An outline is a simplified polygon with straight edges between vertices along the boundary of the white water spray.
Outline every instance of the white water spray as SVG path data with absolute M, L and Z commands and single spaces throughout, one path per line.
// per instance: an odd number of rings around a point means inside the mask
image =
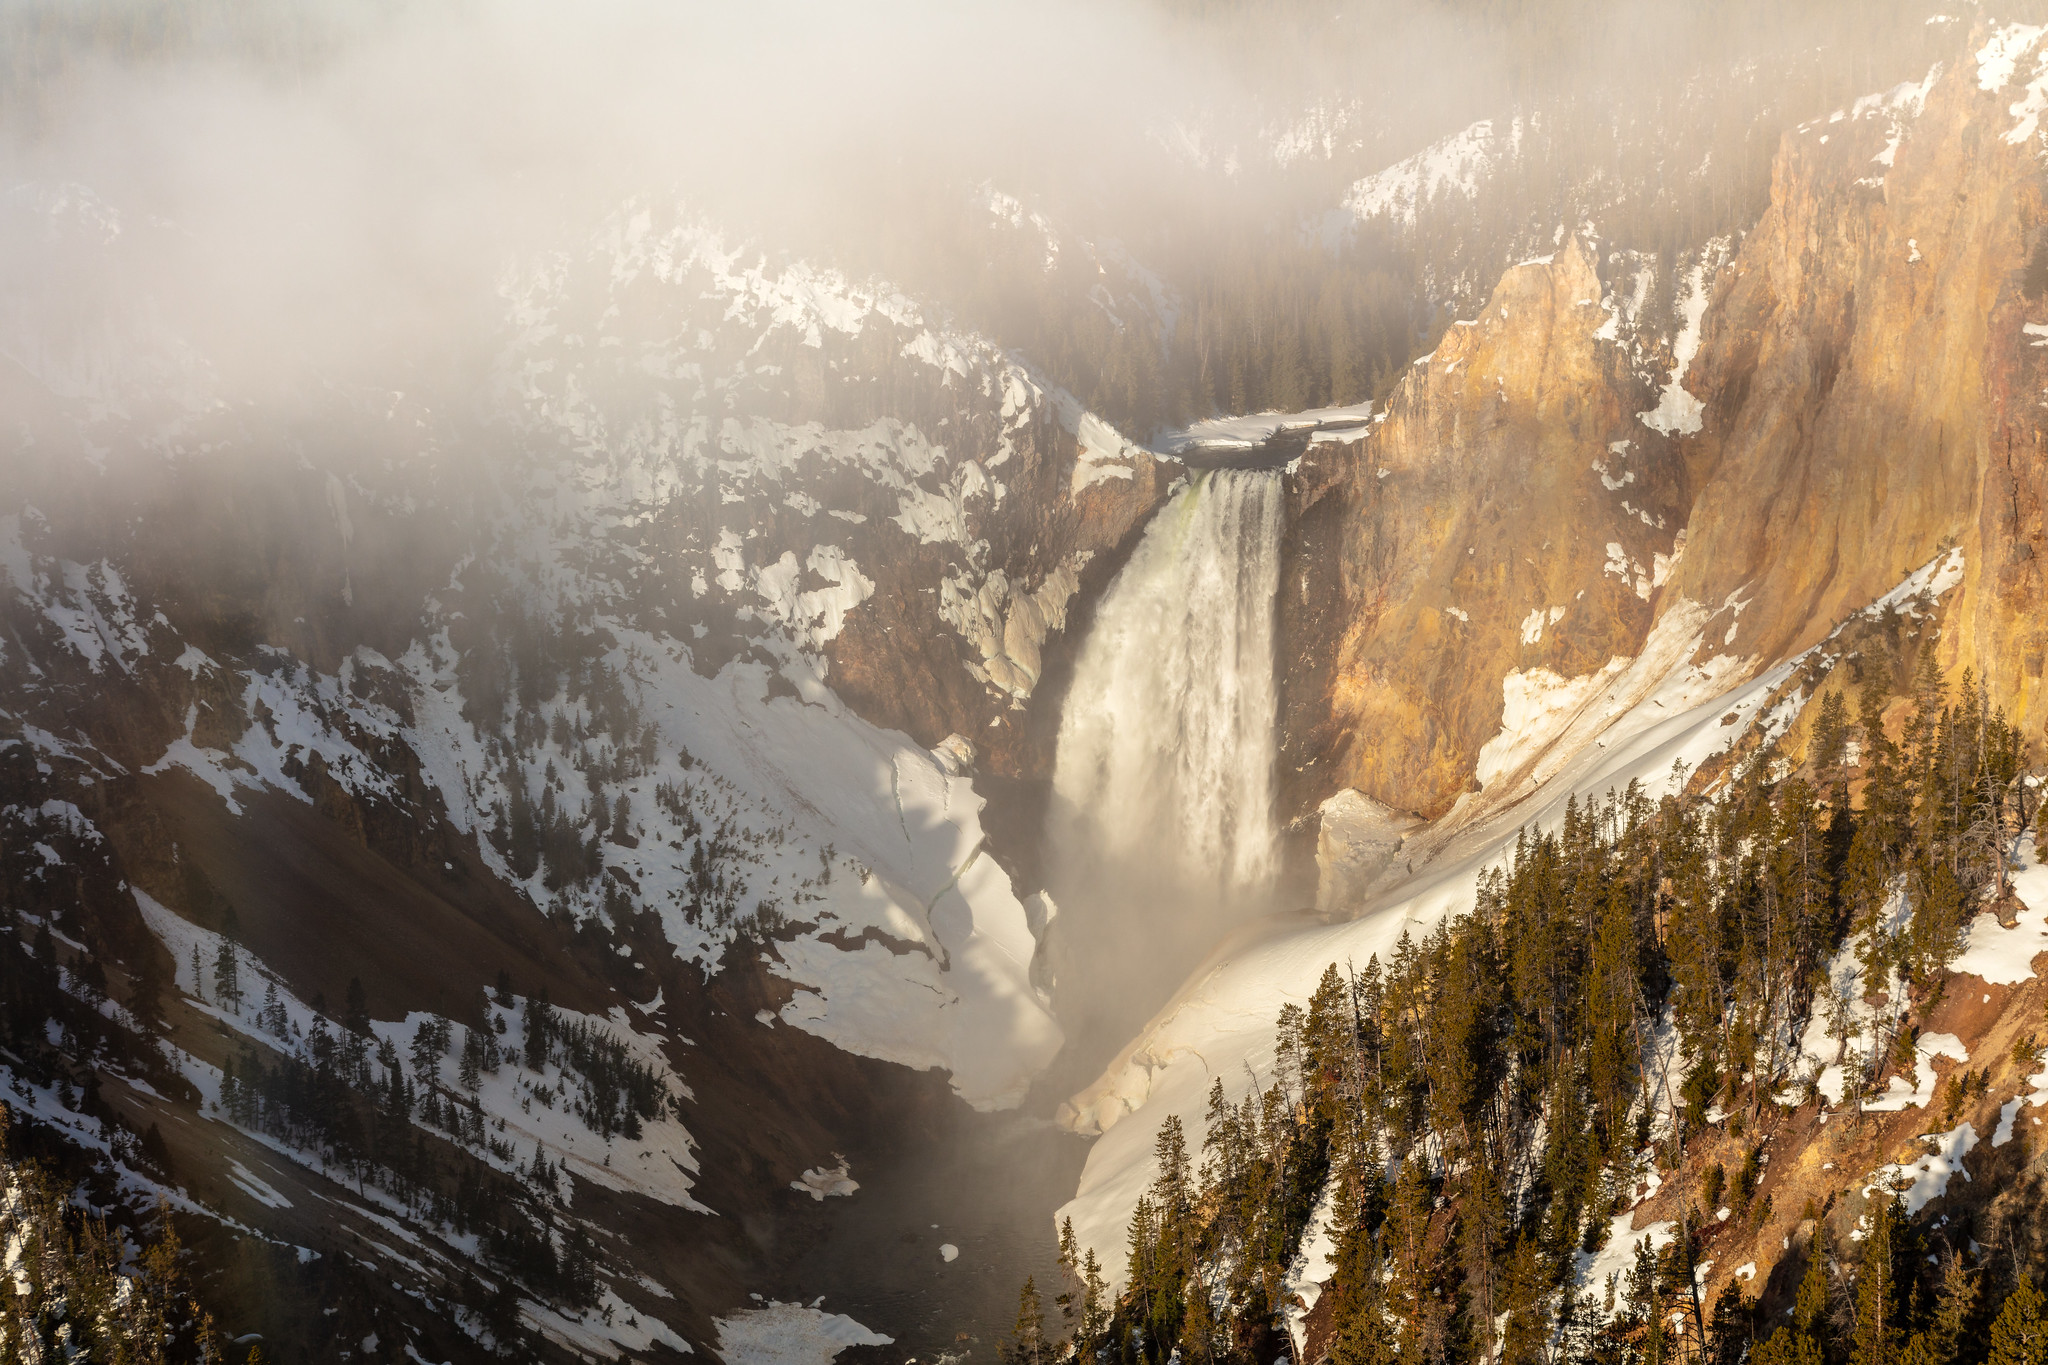
M 1151 869 L 1181 887 L 1223 893 L 1266 885 L 1273 876 L 1275 724 L 1274 633 L 1282 515 L 1281 478 L 1274 471 L 1220 470 L 1196 476 L 1150 523 L 1132 557 L 1106 591 L 1077 664 L 1059 732 L 1054 784 L 1058 804 L 1095 857 L 1133 872 Z

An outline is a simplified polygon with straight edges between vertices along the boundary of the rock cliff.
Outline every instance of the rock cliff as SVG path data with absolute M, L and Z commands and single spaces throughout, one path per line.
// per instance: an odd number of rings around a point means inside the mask
M 1643 350 L 1618 332 L 1624 261 L 1600 261 L 1582 237 L 1505 274 L 1480 318 L 1453 326 L 1400 383 L 1363 441 L 1313 446 L 1292 481 L 1292 531 L 1282 595 L 1284 814 L 1295 819 L 1343 787 L 1433 817 L 1505 774 L 1532 735 L 1569 719 L 1680 602 L 1705 610 L 1695 660 L 1746 672 L 1798 653 L 1950 544 L 1965 550 L 1967 581 L 1942 644 L 1944 665 L 1973 668 L 2027 732 L 2039 731 L 2048 619 L 2040 610 L 2048 441 L 2040 398 L 2048 384 L 2048 247 L 2042 244 L 2044 58 L 2036 30 L 1982 26 L 1924 81 L 1872 96 L 1786 136 L 1775 158 L 1769 211 L 1741 241 L 1696 250 L 1677 335 L 1658 348 L 1669 377 L 1629 359 Z
M 1399 383 L 1378 422 L 1358 442 L 1314 444 L 1290 483 L 1292 527 L 1280 592 L 1284 804 L 1293 816 L 1337 788 L 1352 787 L 1388 805 L 1438 816 L 1472 786 L 1482 747 L 1502 729 L 1502 679 L 1515 674 L 1536 698 L 1637 651 L 1652 622 L 1652 600 L 1676 554 L 1687 504 L 1686 474 L 1669 438 L 1636 418 L 1656 399 L 1606 333 L 1609 318 L 1590 248 L 1573 236 L 1551 258 L 1522 264 L 1504 275 L 1479 319 L 1454 325 Z
M 2043 361 L 2029 327 L 2048 315 L 2031 263 L 2043 226 L 2038 35 L 1979 29 L 1962 52 L 1927 79 L 1785 137 L 1775 167 L 1771 207 L 1717 280 L 1699 357 L 1687 382 L 1705 403 L 1704 428 L 1684 452 L 1698 492 L 1673 590 L 1715 607 L 1771 592 L 1708 648 L 1774 659 L 1815 642 L 1846 614 L 1949 543 L 1964 547 L 1968 573 L 1943 662 L 1974 668 L 2027 730 L 2039 728 L 2043 618 L 2037 549 L 2043 534 Z

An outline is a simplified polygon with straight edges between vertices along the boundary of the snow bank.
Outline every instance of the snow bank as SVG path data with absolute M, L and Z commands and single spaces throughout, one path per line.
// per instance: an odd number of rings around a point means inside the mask
M 1503 711 L 1500 733 L 1481 748 L 1474 777 L 1483 787 L 1522 766 L 1559 736 L 1596 692 L 1628 666 L 1628 659 L 1614 658 L 1598 672 L 1568 679 L 1544 667 L 1511 671 L 1503 680 Z M 1543 625 L 1538 615 L 1533 629 L 1539 635 Z M 1524 639 L 1529 640 L 1530 628 L 1525 627 Z
M 2034 958 L 2048 950 L 2048 865 L 2044 863 L 2034 835 L 2029 833 L 2022 842 L 2016 861 L 2017 869 L 2009 872 L 2012 888 L 2024 907 L 2012 928 L 2003 927 L 1992 913 L 1977 914 L 1968 928 L 1965 946 L 1951 968 L 1956 973 L 1973 975 L 1992 985 L 2012 985 L 2035 978 Z
M 1480 750 L 1476 772 L 1490 809 L 1534 792 L 1588 745 L 1613 744 L 1624 734 L 1689 710 L 1726 691 L 1751 661 L 1724 654 L 1690 666 L 1686 662 L 1698 650 L 1710 615 L 1701 605 L 1682 598 L 1669 606 L 1634 659 L 1615 658 L 1597 672 L 1568 680 L 1547 669 L 1511 672 L 1503 681 L 1502 730 Z M 1779 669 L 1731 697 L 1731 709 L 1746 723 L 1780 677 Z M 1681 756 L 1690 768 L 1723 746 L 1724 737 L 1705 732 Z
M 1627 1304 L 1627 1277 L 1634 1266 L 1638 1246 L 1646 1243 L 1654 1254 L 1676 1240 L 1675 1221 L 1658 1221 L 1636 1230 L 1633 1211 L 1625 1211 L 1611 1220 L 1607 1239 L 1598 1252 L 1577 1251 L 1575 1282 L 1579 1290 L 1601 1296 L 1604 1304 L 1606 1291 L 1612 1284 L 1614 1309 L 1619 1310 Z
M 893 1344 L 893 1338 L 873 1332 L 850 1317 L 792 1303 L 769 1301 L 764 1308 L 742 1310 L 714 1321 L 718 1331 L 718 1353 L 728 1365 L 829 1365 L 844 1349 L 854 1346 L 881 1346 Z
M 1360 222 L 1381 217 L 1412 228 L 1420 211 L 1435 202 L 1455 198 L 1472 199 L 1481 184 L 1518 151 L 1523 132 L 1523 121 L 1517 116 L 1499 131 L 1493 120 L 1482 120 L 1381 171 L 1355 182 L 1343 205 Z
M 1284 432 L 1316 432 L 1315 440 L 1326 436 L 1341 439 L 1362 435 L 1361 427 L 1372 417 L 1373 404 L 1369 401 L 1357 404 L 1322 408 L 1289 413 L 1275 411 L 1205 419 L 1181 428 L 1155 435 L 1150 442 L 1152 450 L 1176 456 L 1193 451 L 1254 450 Z
M 1907 1216 L 1917 1215 L 1929 1201 L 1944 1196 L 1952 1178 L 1959 1173 L 1967 1182 L 1970 1178 L 1961 1158 L 1977 1145 L 1977 1136 L 1972 1125 L 1966 1122 L 1950 1132 L 1923 1135 L 1923 1140 L 1932 1144 L 1933 1150 L 1915 1162 L 1889 1164 L 1874 1170 L 1863 1192 L 1867 1198 L 1875 1194 L 1896 1193 L 1902 1195 Z
M 1867 1101 L 1863 1107 L 1870 1112 L 1899 1112 L 1909 1106 L 1925 1109 L 1931 1105 L 1940 1078 L 1930 1064 L 1935 1057 L 1944 1057 L 1961 1065 L 1970 1061 L 1970 1055 L 1957 1035 L 1942 1033 L 1923 1033 L 1915 1039 L 1914 1079 L 1910 1086 L 1904 1078 L 1895 1075 L 1889 1079 L 1887 1091 Z
M 1686 276 L 1679 303 L 1682 326 L 1672 345 L 1673 366 L 1656 408 L 1636 415 L 1646 426 L 1668 436 L 1697 434 L 1703 426 L 1703 402 L 1683 388 L 1683 380 L 1700 346 L 1701 329 L 1709 298 L 1709 278 L 1713 267 L 1719 264 L 1711 255 L 1703 255 Z
M 817 1203 L 829 1197 L 849 1197 L 860 1188 L 859 1183 L 851 1179 L 848 1164 L 841 1156 L 836 1166 L 828 1169 L 822 1166 L 805 1170 L 798 1181 L 791 1181 L 791 1188 L 811 1196 Z
M 1294 1349 L 1294 1359 L 1300 1359 L 1306 1343 L 1306 1321 L 1320 1298 L 1324 1282 L 1333 1274 L 1338 1250 L 1332 1224 L 1332 1186 L 1326 1185 L 1313 1209 L 1298 1252 L 1283 1281 L 1281 1296 L 1283 1318 Z

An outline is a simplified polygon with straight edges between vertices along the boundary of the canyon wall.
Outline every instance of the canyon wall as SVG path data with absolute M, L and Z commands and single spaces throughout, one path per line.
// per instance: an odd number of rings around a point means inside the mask
M 1652 622 L 1652 602 L 1674 551 L 1688 501 L 1684 467 L 1668 437 L 1636 419 L 1656 399 L 1604 332 L 1603 290 L 1588 245 L 1574 236 L 1549 259 L 1527 262 L 1504 275 L 1479 319 L 1451 327 L 1433 354 L 1415 363 L 1363 440 L 1313 445 L 1291 483 L 1292 536 L 1280 586 L 1284 814 L 1297 815 L 1337 788 L 1352 787 L 1396 808 L 1439 814 L 1472 785 L 1480 748 L 1501 729 L 1503 677 L 1516 670 L 1537 679 L 1581 676 L 1638 649 Z
M 1553 257 L 1508 271 L 1478 320 L 1457 324 L 1401 382 L 1363 441 L 1314 446 L 1291 481 L 1292 535 L 1282 593 L 1283 816 L 1297 818 L 1343 787 L 1432 817 L 1506 773 L 1482 750 L 1503 731 L 1540 732 L 1598 689 L 1567 684 L 1640 652 L 1652 624 L 1684 600 L 1709 612 L 1693 658 L 1746 672 L 1804 649 L 1950 543 L 1964 547 L 1968 579 L 1942 643 L 1945 667 L 1972 667 L 2029 733 L 2039 733 L 2047 620 L 2039 575 L 2048 474 L 2041 400 L 2048 377 L 2048 247 L 2043 247 L 2042 107 L 2048 98 L 2037 32 L 1979 27 L 1926 81 L 1869 98 L 1783 138 L 1767 214 L 1732 250 L 1713 243 L 1691 257 L 1696 307 L 1649 374 L 1624 325 L 1631 264 L 1573 236 Z

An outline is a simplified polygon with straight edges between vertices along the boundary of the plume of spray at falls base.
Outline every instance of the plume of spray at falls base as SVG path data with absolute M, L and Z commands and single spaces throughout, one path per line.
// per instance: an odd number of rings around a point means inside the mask
M 1098 607 L 1062 710 L 1049 837 L 1054 894 L 1062 906 L 1055 959 L 1064 1011 L 1077 1025 L 1107 1033 L 1135 1028 L 1229 925 L 1266 910 L 1276 867 L 1274 800 L 1276 690 L 1274 649 L 1283 493 L 1277 472 L 1224 469 L 1198 475 L 1156 515 Z

